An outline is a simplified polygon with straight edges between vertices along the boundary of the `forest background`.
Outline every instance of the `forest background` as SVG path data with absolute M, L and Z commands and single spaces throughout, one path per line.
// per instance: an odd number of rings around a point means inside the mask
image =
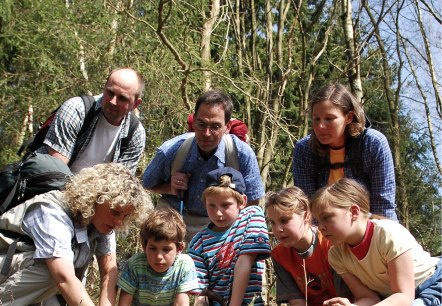
M 201 1 L 159 0 L 155 1 L 121 0 L 103 1 L 3 0 L 0 5 L 0 167 L 18 159 L 16 151 L 53 109 L 71 96 L 100 93 L 109 72 L 116 67 L 129 66 L 138 70 L 146 77 L 147 85 L 139 114 L 147 132 L 146 151 L 139 167 L 141 173 L 161 142 L 186 131 L 186 116 L 192 111 L 196 97 L 209 88 L 223 89 L 233 96 L 235 103 L 234 117 L 244 120 L 249 128 L 252 147 L 256 153 L 266 190 L 276 190 L 292 184 L 291 159 L 295 142 L 310 132 L 309 115 L 305 112 L 310 94 L 326 83 L 340 82 L 347 85 L 362 102 L 373 127 L 383 132 L 388 138 L 394 159 L 396 174 L 398 214 L 402 222 L 426 249 L 436 256 L 442 253 L 441 234 L 442 179 L 441 154 L 442 105 L 441 98 L 442 51 L 441 3 L 437 0 L 211 0 Z

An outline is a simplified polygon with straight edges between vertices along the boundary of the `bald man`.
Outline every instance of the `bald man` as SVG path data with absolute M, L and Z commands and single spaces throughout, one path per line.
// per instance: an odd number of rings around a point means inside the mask
M 85 107 L 81 97 L 74 97 L 64 102 L 57 112 L 44 141 L 45 146 L 39 149 L 39 153 L 47 153 L 60 159 L 70 166 L 71 170 L 75 173 L 83 168 L 92 166 L 96 164 L 110 162 L 122 163 L 134 173 L 144 150 L 146 137 L 144 128 L 140 122 L 136 128 L 126 147 L 122 147 L 122 139 L 127 137 L 131 120 L 137 120 L 129 114 L 142 103 L 142 94 L 144 87 L 144 81 L 142 76 L 134 70 L 129 68 L 119 68 L 114 70 L 109 74 L 102 94 L 93 97 L 95 101 L 94 117 L 88 129 L 77 139 L 78 134 L 86 117 Z

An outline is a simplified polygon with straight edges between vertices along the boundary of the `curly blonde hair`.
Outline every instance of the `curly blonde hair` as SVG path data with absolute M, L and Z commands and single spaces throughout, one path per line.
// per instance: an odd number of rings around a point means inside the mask
M 98 205 L 106 203 L 110 204 L 111 208 L 130 206 L 134 208 L 132 213 L 124 220 L 122 228 L 125 228 L 130 222 L 144 217 L 147 213 L 153 209 L 153 205 L 149 195 L 144 189 L 139 180 L 123 165 L 115 163 L 107 163 L 103 164 L 98 164 L 92 167 L 82 169 L 78 174 L 74 175 L 65 186 L 64 195 L 73 218 L 77 222 L 82 226 L 86 226 L 94 215 L 96 204 Z

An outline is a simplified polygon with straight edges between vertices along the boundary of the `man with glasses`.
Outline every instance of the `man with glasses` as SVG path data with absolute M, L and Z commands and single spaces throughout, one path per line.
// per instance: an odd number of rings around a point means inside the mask
M 193 133 L 186 133 L 169 140 L 162 144 L 157 150 L 156 154 L 147 167 L 143 176 L 143 184 L 147 189 L 163 195 L 156 208 L 171 206 L 181 211 L 181 200 L 183 204 L 182 214 L 187 227 L 186 241 L 190 241 L 194 234 L 206 226 L 209 222 L 205 207 L 201 200 L 201 196 L 203 192 L 207 173 L 213 170 L 225 167 L 227 162 L 226 149 L 226 141 L 222 141 L 224 137 L 231 137 L 236 151 L 239 169 L 244 178 L 246 186 L 246 193 L 249 205 L 258 204 L 259 200 L 265 194 L 255 153 L 250 146 L 236 136 L 229 133 L 233 104 L 229 95 L 221 91 L 211 90 L 200 96 L 195 104 L 195 115 L 193 123 L 195 135 L 188 153 L 181 168 L 175 172 L 170 169 L 180 147 L 188 137 L 192 137 Z

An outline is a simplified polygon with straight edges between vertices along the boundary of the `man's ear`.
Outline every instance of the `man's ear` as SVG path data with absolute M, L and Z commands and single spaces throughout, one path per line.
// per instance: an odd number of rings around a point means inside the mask
M 133 107 L 133 110 L 137 108 L 141 105 L 142 101 L 142 100 L 140 97 L 136 99 Z
M 231 121 L 230 121 L 226 123 L 226 129 L 225 134 L 229 134 L 231 127 Z

